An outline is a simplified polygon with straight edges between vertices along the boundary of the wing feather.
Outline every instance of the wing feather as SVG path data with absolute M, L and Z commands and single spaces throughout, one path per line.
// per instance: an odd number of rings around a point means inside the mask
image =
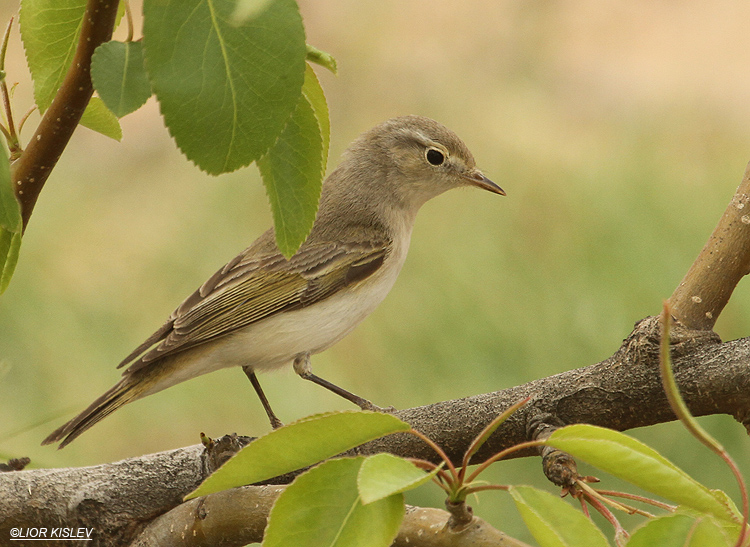
M 381 267 L 388 253 L 389 241 L 378 241 L 341 244 L 326 244 L 312 245 L 302 250 L 288 261 L 279 253 L 260 256 L 242 253 L 217 272 L 179 306 L 164 325 L 128 356 L 119 367 L 132 363 L 127 372 L 133 372 L 160 358 L 218 338 L 278 313 L 310 305 L 329 297 L 345 287 L 363 281 Z

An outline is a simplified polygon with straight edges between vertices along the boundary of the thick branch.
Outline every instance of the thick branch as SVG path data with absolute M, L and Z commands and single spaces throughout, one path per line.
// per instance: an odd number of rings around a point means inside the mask
M 267 519 L 273 504 L 285 487 L 276 485 L 262 486 L 248 486 L 221 492 L 187 502 L 156 518 L 130 543 L 130 547 L 148 547 L 156 545 L 163 547 L 240 547 L 249 543 L 262 541 Z M 477 547 L 530 547 L 524 543 L 509 537 L 480 519 L 474 518 L 470 525 L 458 532 L 451 531 L 446 525 L 451 514 L 442 510 L 430 508 L 407 507 L 407 511 L 399 533 L 394 543 L 394 547 L 451 547 L 457 545 L 471 545 Z
M 62 526 L 95 528 L 94 545 L 123 545 L 145 523 L 171 508 L 180 504 L 185 493 L 199 484 L 203 474 L 200 445 L 96 466 L 81 468 L 49 469 L 0 473 L 0 543 L 9 539 L 11 528 L 52 527 Z
M 12 179 L 17 197 L 21 205 L 24 231 L 27 225 L 38 197 L 49 175 L 70 139 L 93 93 L 93 87 L 90 75 L 91 58 L 95 49 L 101 44 L 111 39 L 118 7 L 118 0 L 88 0 L 77 47 L 72 63 L 59 90 L 22 155 L 12 166 Z
M 509 418 L 481 449 L 472 461 L 476 463 L 499 451 L 527 440 L 527 425 L 541 414 L 556 416 L 563 424 L 588 423 L 622 431 L 675 420 L 663 391 L 658 366 L 659 323 L 657 317 L 650 317 L 637 324 L 634 331 L 611 358 L 587 367 L 570 371 L 497 392 L 400 411 L 397 415 L 440 444 L 457 465 L 466 447 L 491 419 L 517 401 L 531 396 L 531 402 Z M 678 326 L 673 333 L 673 353 L 675 373 L 683 396 L 694 415 L 729 414 L 747 426 L 750 415 L 750 338 L 721 344 L 716 336 L 704 332 L 690 331 Z M 364 445 L 361 453 L 392 452 L 437 462 L 435 455 L 414 436 L 401 434 L 387 437 Z M 529 456 L 536 452 L 518 452 L 516 456 Z
M 564 423 L 589 423 L 624 430 L 670 421 L 674 418 L 662 390 L 658 367 L 658 320 L 649 318 L 638 324 L 636 329 L 614 356 L 600 363 L 535 381 L 502 391 L 400 411 L 396 414 L 441 444 L 456 462 L 476 434 L 500 412 L 515 402 L 529 395 L 533 398 L 529 404 L 509 419 L 490 439 L 473 461 L 477 462 L 503 449 L 526 440 L 528 423 L 544 412 L 556 416 Z M 131 541 L 147 521 L 178 506 L 182 497 L 196 487 L 210 472 L 201 445 L 186 448 L 89 468 L 38 470 L 0 473 L 0 537 L 7 537 L 12 526 L 87 526 L 96 528 L 98 545 L 108 545 Z M 750 422 L 750 338 L 721 344 L 713 337 L 683 331 L 677 335 L 673 349 L 676 378 L 688 406 L 695 415 L 730 414 L 746 426 Z M 421 442 L 410 435 L 393 435 L 368 444 L 356 451 L 363 454 L 386 451 L 399 455 L 435 460 L 435 456 Z
M 741 183 L 711 236 L 680 284 L 669 299 L 674 317 L 687 327 L 698 330 L 711 330 L 739 281 L 750 272 L 750 165 L 749 163 Z

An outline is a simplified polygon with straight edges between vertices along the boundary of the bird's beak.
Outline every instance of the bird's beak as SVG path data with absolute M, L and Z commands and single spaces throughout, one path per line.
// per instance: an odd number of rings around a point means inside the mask
M 473 169 L 464 176 L 465 179 L 469 184 L 494 193 L 505 196 L 506 192 L 477 169 Z

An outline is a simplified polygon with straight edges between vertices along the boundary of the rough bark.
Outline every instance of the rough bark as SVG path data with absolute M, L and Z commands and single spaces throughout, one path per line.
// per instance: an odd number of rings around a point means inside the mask
M 541 414 L 549 413 L 565 423 L 588 423 L 623 430 L 675 420 L 662 390 L 658 367 L 658 347 L 659 325 L 655 317 L 640 321 L 617 353 L 605 361 L 504 390 L 400 411 L 396 414 L 443 446 L 455 463 L 476 434 L 501 411 L 526 396 L 533 397 L 529 404 L 510 418 L 490 439 L 472 462 L 478 462 L 503 449 L 527 440 L 527 424 Z M 17 471 L 0 474 L 0 538 L 8 538 L 12 527 L 49 526 L 90 527 L 95 529 L 96 540 L 92 545 L 127 545 L 141 534 L 154 518 L 178 506 L 183 496 L 195 488 L 227 454 L 213 464 L 207 459 L 202 446 L 198 445 L 88 468 Z M 674 368 L 678 384 L 689 407 L 695 415 L 730 414 L 746 426 L 750 421 L 750 337 L 721 344 L 714 335 L 692 332 L 682 329 L 673 339 Z M 391 435 L 358 448 L 351 453 L 370 454 L 383 451 L 436 461 L 435 455 L 415 437 L 408 435 Z M 245 521 L 245 527 L 264 525 L 267 512 Z M 185 524 L 184 513 L 180 520 L 169 520 L 175 531 Z M 279 482 L 289 482 L 289 476 Z

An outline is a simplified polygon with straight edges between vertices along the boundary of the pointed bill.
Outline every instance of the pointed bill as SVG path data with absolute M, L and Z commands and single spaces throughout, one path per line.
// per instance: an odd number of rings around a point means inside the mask
M 506 192 L 494 182 L 485 176 L 482 172 L 477 169 L 474 169 L 463 176 L 469 184 L 494 193 L 505 196 Z

